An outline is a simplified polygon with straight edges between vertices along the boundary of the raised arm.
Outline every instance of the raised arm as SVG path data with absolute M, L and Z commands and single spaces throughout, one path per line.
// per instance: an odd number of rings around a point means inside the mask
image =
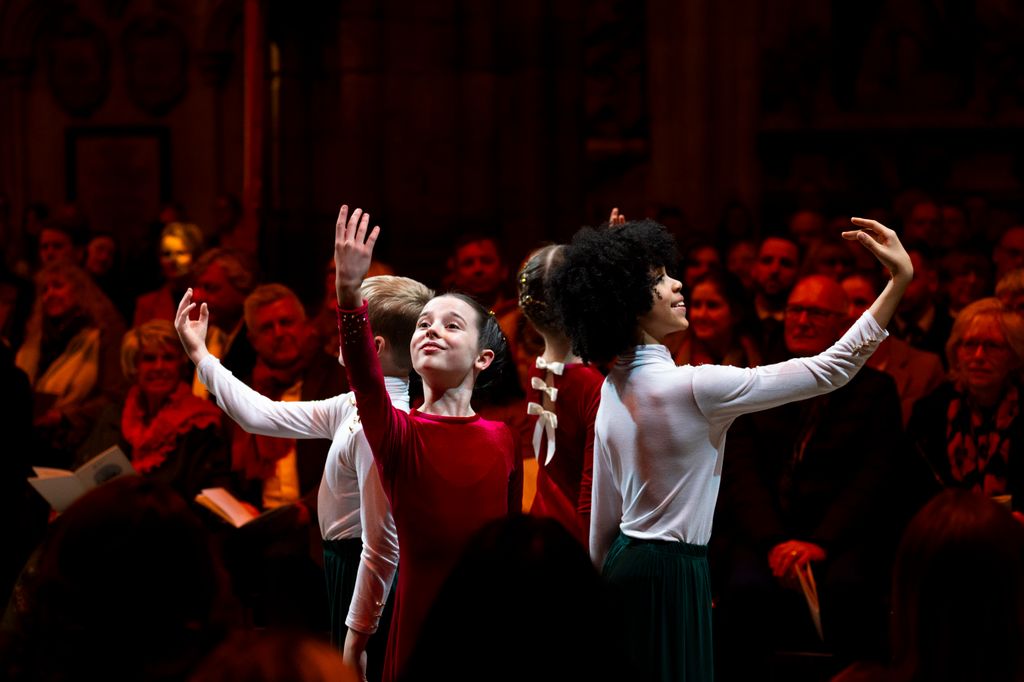
M 357 208 L 349 217 L 347 205 L 342 205 L 336 224 L 335 246 L 336 288 L 338 306 L 343 310 L 354 310 L 360 307 L 363 301 L 360 290 L 361 285 L 371 263 L 374 245 L 380 232 L 379 226 L 375 226 L 367 236 L 370 215 Z
M 877 323 L 884 329 L 892 319 L 898 304 L 913 277 L 913 268 L 911 260 L 895 232 L 877 221 L 854 217 L 850 222 L 861 229 L 841 233 L 844 239 L 858 241 L 874 255 L 890 272 L 890 279 L 886 286 L 868 310 Z
M 817 355 L 749 369 L 705 365 L 694 370 L 693 395 L 704 415 L 710 419 L 719 421 L 826 393 L 847 383 L 865 363 L 880 342 L 886 338 L 885 326 L 889 323 L 901 298 L 913 276 L 913 268 L 909 257 L 895 232 L 876 221 L 852 217 L 851 221 L 862 229 L 842 233 L 845 239 L 860 241 L 890 272 L 891 279 L 873 304 L 834 345 Z
M 349 216 L 347 206 L 342 205 L 338 216 L 335 239 L 336 289 L 338 305 L 339 333 L 342 352 L 350 384 L 355 394 L 363 430 L 375 458 L 382 468 L 382 481 L 387 489 L 390 473 L 395 463 L 393 456 L 403 450 L 398 445 L 407 436 L 408 415 L 393 407 L 386 390 L 384 378 L 368 319 L 368 312 L 360 291 L 361 284 L 371 262 L 373 247 L 379 233 L 379 227 L 374 227 L 368 235 L 369 215 L 357 209 Z
M 219 407 L 245 431 L 265 436 L 308 439 L 315 438 L 331 439 L 337 427 L 346 416 L 349 401 L 339 397 L 330 400 L 293 402 L 273 401 L 255 391 L 238 379 L 209 352 L 205 342 L 208 326 L 208 312 L 205 303 L 200 306 L 199 320 L 190 320 L 190 313 L 196 305 L 192 300 L 192 290 L 188 289 L 180 302 L 174 323 L 187 354 L 196 364 L 200 379 L 215 397 Z

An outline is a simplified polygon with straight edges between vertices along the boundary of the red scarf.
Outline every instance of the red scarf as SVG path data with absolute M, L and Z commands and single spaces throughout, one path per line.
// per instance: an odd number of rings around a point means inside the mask
M 278 460 L 286 456 L 295 446 L 295 439 L 263 436 L 247 433 L 233 421 L 229 425 L 232 441 L 232 468 L 243 473 L 247 479 L 265 480 L 274 474 Z M 296 381 L 296 372 L 291 368 L 287 371 L 274 370 L 258 360 L 253 370 L 252 388 L 272 400 L 278 400 Z
M 192 395 L 190 387 L 182 382 L 176 388 L 154 417 L 147 421 L 140 389 L 137 385 L 132 386 L 127 395 L 121 422 L 122 435 L 130 446 L 133 466 L 139 473 L 145 473 L 160 466 L 177 447 L 180 438 L 193 429 L 201 429 L 221 424 L 221 412 L 215 405 Z
M 947 412 L 947 454 L 953 479 L 961 485 L 990 496 L 1006 493 L 1010 447 L 1010 428 L 1019 415 L 1018 388 L 1011 384 L 1005 392 L 1003 398 L 989 418 L 971 409 L 964 392 L 958 387 L 958 396 L 951 400 Z

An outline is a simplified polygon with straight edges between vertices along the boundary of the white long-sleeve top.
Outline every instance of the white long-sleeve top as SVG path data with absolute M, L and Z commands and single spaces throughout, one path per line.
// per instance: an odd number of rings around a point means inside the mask
M 618 358 L 602 386 L 600 407 L 596 416 L 590 542 L 591 558 L 599 569 L 619 532 L 638 539 L 674 541 L 702 545 L 708 544 L 719 489 L 726 432 L 737 416 L 826 393 L 847 383 L 863 365 L 880 342 L 889 336 L 866 311 L 838 342 L 819 355 L 753 368 L 710 365 L 677 367 L 665 345 L 642 345 Z
M 323 540 L 362 538 L 362 551 L 352 599 L 346 621 L 346 626 L 365 633 L 375 633 L 396 570 L 399 556 L 397 534 L 389 503 L 380 482 L 371 451 L 362 430 L 353 393 L 345 393 L 326 400 L 290 402 L 273 401 L 255 391 L 238 379 L 213 356 L 209 355 L 198 364 L 199 379 L 216 397 L 218 405 L 247 432 L 268 436 L 301 439 L 323 438 L 332 440 L 318 494 L 318 519 Z M 408 378 L 385 377 L 386 388 L 394 406 L 407 412 L 409 408 Z

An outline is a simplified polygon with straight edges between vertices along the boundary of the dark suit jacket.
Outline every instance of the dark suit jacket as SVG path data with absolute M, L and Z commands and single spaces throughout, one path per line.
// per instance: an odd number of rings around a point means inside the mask
M 817 543 L 830 551 L 848 546 L 893 525 L 885 519 L 890 509 L 889 475 L 903 443 L 900 403 L 894 382 L 887 374 L 864 367 L 848 385 L 824 396 L 740 417 L 731 428 L 727 441 L 717 524 L 721 523 L 738 541 L 753 543 L 757 549 L 766 551 L 786 539 L 798 539 Z M 805 442 L 798 462 L 794 454 Z

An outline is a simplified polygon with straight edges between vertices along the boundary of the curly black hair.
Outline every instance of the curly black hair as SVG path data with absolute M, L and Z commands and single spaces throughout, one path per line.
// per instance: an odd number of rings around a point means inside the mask
M 678 260 L 675 241 L 663 226 L 651 220 L 629 221 L 620 227 L 605 229 L 584 228 L 577 232 L 571 243 L 564 251 L 564 261 L 551 278 L 550 292 L 567 333 L 572 340 L 574 352 L 587 362 L 607 363 L 635 344 L 637 319 L 652 308 L 656 281 L 652 273 L 663 267 L 673 271 Z

